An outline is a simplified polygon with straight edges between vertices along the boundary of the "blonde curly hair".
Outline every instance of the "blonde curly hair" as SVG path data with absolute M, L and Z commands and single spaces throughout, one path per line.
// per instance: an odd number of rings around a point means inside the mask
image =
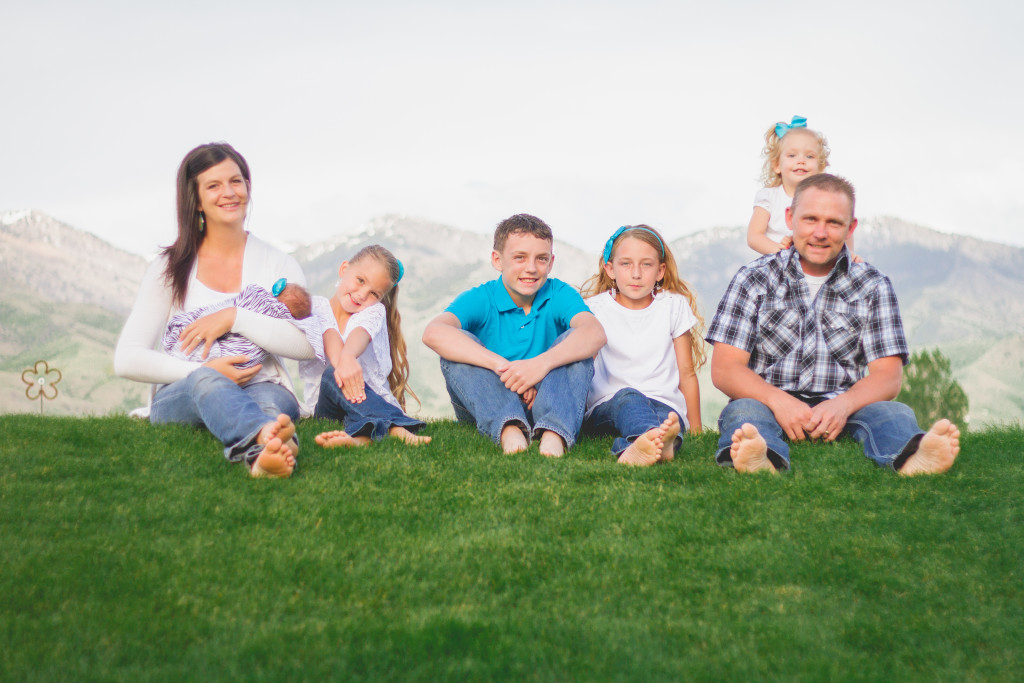
M 782 139 L 776 133 L 776 124 L 773 124 L 765 133 L 765 145 L 762 151 L 762 155 L 765 159 L 760 178 L 765 188 L 776 187 L 782 184 L 781 174 L 774 171 L 781 158 L 782 146 Z M 829 164 L 830 149 L 826 139 L 821 133 L 805 127 L 789 129 L 782 137 L 795 133 L 811 135 L 816 141 L 818 146 L 818 173 L 823 172 Z

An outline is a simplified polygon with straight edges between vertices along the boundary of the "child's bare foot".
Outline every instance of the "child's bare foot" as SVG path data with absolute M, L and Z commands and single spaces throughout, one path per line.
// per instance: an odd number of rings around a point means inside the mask
M 651 466 L 658 462 L 663 450 L 663 438 L 665 431 L 664 423 L 658 427 L 653 428 L 636 438 L 624 452 L 618 458 L 618 463 L 635 466 Z
M 294 469 L 296 461 L 292 451 L 277 437 L 272 437 L 266 444 L 263 450 L 252 464 L 250 471 L 252 477 L 285 478 L 290 477 Z
M 663 444 L 660 456 L 660 460 L 665 462 L 670 461 L 674 458 L 676 438 L 680 432 L 681 428 L 678 415 L 672 411 L 668 417 L 660 426 L 665 430 L 662 438 Z
M 529 445 L 527 438 L 520 427 L 514 424 L 506 424 L 501 433 L 500 439 L 503 450 L 505 454 L 515 454 L 526 450 Z
M 753 425 L 749 423 L 745 423 L 733 433 L 730 452 L 734 467 L 739 472 L 752 472 L 767 470 L 773 473 L 777 471 L 767 456 L 767 446 L 764 439 Z
M 389 435 L 399 439 L 409 445 L 420 445 L 428 443 L 432 440 L 430 436 L 419 436 L 411 432 L 404 427 L 398 426 L 392 426 L 389 430 Z
M 918 449 L 905 463 L 899 471 L 899 475 L 910 476 L 925 474 L 941 473 L 949 470 L 960 450 L 959 441 L 960 432 L 956 426 L 946 419 L 941 419 L 933 425 L 929 431 L 922 437 Z
M 545 429 L 542 433 L 539 445 L 539 452 L 546 457 L 562 457 L 565 452 L 565 443 L 561 436 L 555 432 Z
M 343 431 L 328 431 L 317 435 L 315 438 L 316 443 L 321 446 L 326 448 L 335 447 L 343 447 L 364 446 L 370 443 L 371 439 L 365 436 L 358 436 L 354 437 Z

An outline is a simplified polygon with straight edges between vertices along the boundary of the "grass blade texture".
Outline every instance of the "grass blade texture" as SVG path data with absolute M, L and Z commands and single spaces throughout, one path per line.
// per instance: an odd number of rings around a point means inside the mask
M 360 449 L 321 449 L 312 438 L 327 422 L 302 422 L 300 466 L 291 480 L 251 480 L 243 467 L 228 464 L 210 434 L 179 425 L 156 426 L 122 417 L 79 419 L 0 415 L 0 639 L 0 680 L 649 680 L 824 679 L 1011 680 L 1024 667 L 1024 534 L 1019 503 L 1024 483 L 1021 428 L 991 429 L 964 435 L 962 456 L 946 475 L 906 479 L 875 467 L 852 441 L 793 446 L 794 470 L 782 475 L 741 476 L 712 462 L 717 433 L 689 437 L 672 463 L 638 470 L 617 465 L 609 453 L 610 438 L 585 439 L 563 459 L 547 460 L 535 450 L 509 457 L 466 425 L 435 421 L 426 428 L 434 443 L 414 449 L 392 439 Z

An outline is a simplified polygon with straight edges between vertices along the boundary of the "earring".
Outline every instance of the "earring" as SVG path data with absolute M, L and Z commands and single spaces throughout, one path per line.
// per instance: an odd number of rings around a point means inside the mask
M 205 220 L 205 216 L 204 212 L 200 211 L 199 214 L 199 230 L 200 234 L 204 233 L 206 227 Z

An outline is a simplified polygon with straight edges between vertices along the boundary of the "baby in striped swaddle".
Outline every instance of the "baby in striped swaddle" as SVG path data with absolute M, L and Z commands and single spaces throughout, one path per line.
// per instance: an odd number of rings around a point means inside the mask
M 241 355 L 249 356 L 249 361 L 235 365 L 239 368 L 248 368 L 264 362 L 268 352 L 238 333 L 228 332 L 213 342 L 208 357 L 202 358 L 204 347 L 201 343 L 188 355 L 181 348 L 180 335 L 186 326 L 203 317 L 225 308 L 236 307 L 262 314 L 291 321 L 306 334 L 318 358 L 324 360 L 323 332 L 316 318 L 312 316 L 312 302 L 310 294 L 305 288 L 293 283 L 287 283 L 283 278 L 274 284 L 273 293 L 255 285 L 250 285 L 242 289 L 239 294 L 214 305 L 176 314 L 170 320 L 163 336 L 163 347 L 168 354 L 187 360 L 203 362 L 211 358 Z

